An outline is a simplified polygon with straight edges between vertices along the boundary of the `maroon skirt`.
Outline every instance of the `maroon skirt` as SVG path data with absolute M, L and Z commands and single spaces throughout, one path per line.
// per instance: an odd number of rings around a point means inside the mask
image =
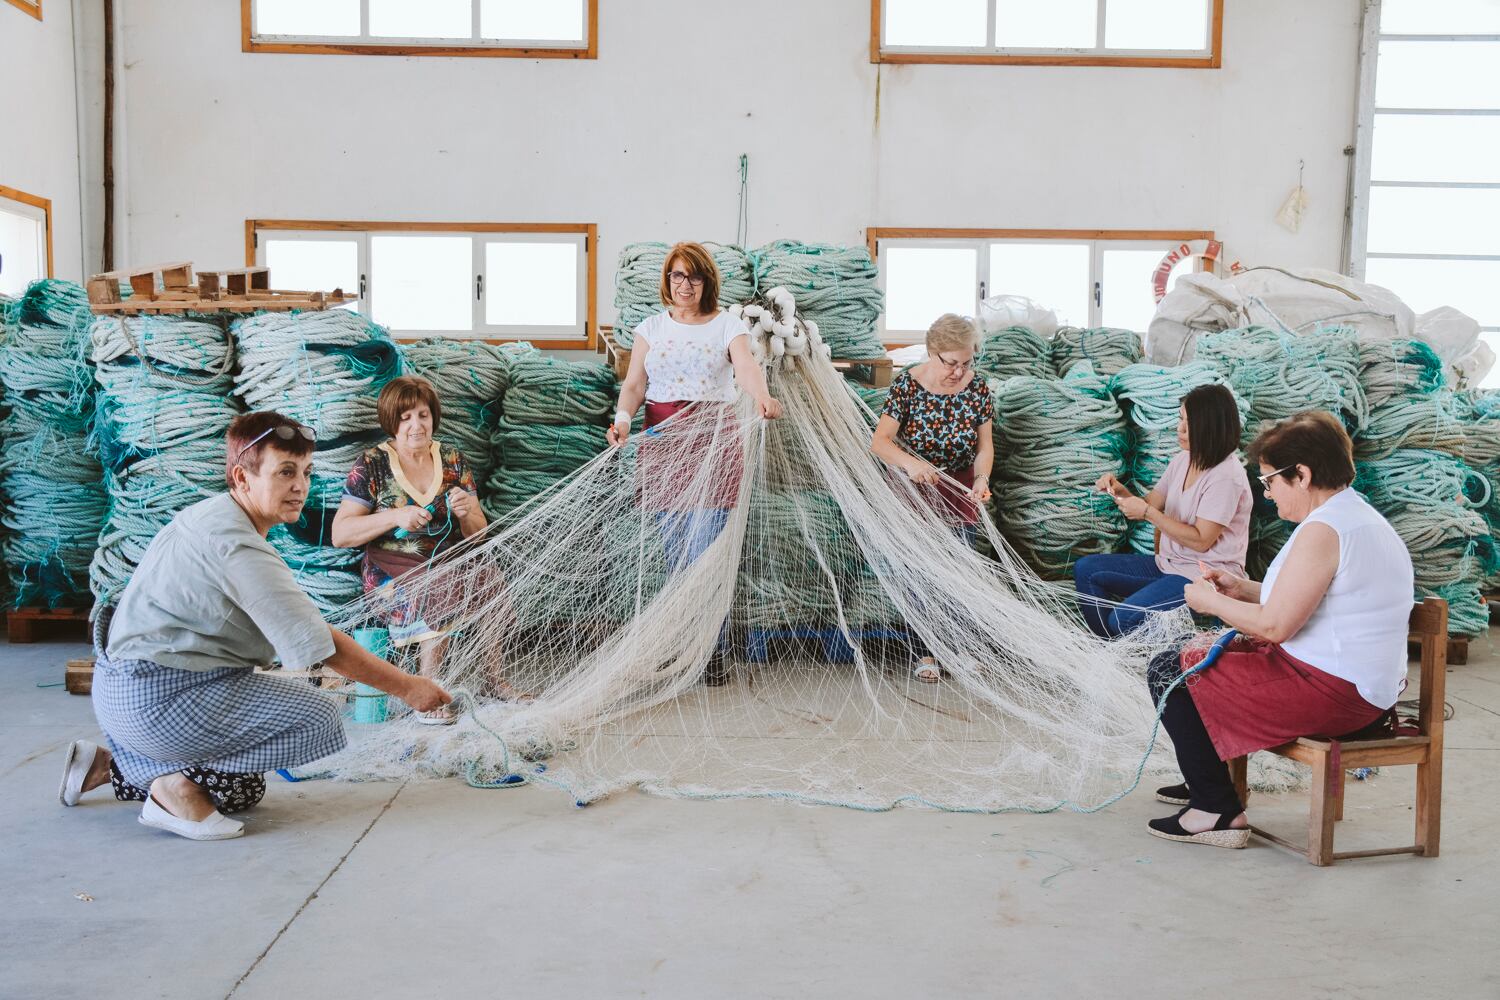
M 956 486 L 945 478 L 934 484 L 911 484 L 917 496 L 952 528 L 979 524 L 980 516 L 979 506 L 968 495 L 975 482 L 975 473 L 972 466 L 966 469 L 945 474 L 961 484 Z M 889 469 L 888 473 L 894 485 L 906 479 L 905 473 L 895 469 Z M 906 496 L 905 490 L 899 490 Z
M 646 402 L 645 426 L 648 430 L 673 417 L 673 425 L 684 430 L 667 441 L 644 434 L 637 451 L 637 497 L 643 509 L 653 512 L 732 508 L 737 504 L 743 472 L 743 457 L 733 404 L 709 401 Z
M 1225 649 L 1216 662 L 1185 682 L 1221 761 L 1310 736 L 1334 737 L 1360 730 L 1386 713 L 1363 699 L 1354 685 L 1292 657 L 1278 645 L 1239 636 Z M 1202 643 L 1182 650 L 1181 669 L 1189 669 L 1202 661 L 1209 647 Z

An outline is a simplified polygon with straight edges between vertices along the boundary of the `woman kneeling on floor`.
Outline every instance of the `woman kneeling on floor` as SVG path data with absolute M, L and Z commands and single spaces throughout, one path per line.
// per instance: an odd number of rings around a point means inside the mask
M 1172 740 L 1186 784 L 1158 790 L 1158 798 L 1187 806 L 1177 814 L 1149 822 L 1151 834 L 1167 839 L 1236 848 L 1246 846 L 1250 829 L 1225 761 L 1306 736 L 1343 736 L 1375 725 L 1395 703 L 1406 679 L 1408 623 L 1414 599 L 1412 563 L 1405 545 L 1386 520 L 1353 489 L 1352 443 L 1341 424 L 1327 412 L 1308 410 L 1263 431 L 1251 446 L 1250 457 L 1260 465 L 1260 482 L 1282 518 L 1299 524 L 1259 583 L 1210 568 L 1185 590 L 1186 604 L 1197 612 L 1218 617 L 1241 634 L 1212 664 L 1174 688 L 1167 697 L 1161 720 Z M 1148 682 L 1156 704 L 1177 675 L 1203 660 L 1207 648 L 1195 643 L 1189 650 L 1165 652 L 1154 661 Z
M 337 701 L 304 681 L 253 671 L 277 658 L 287 670 L 304 670 L 320 664 L 398 697 L 419 711 L 433 709 L 452 700 L 434 681 L 399 671 L 326 624 L 266 536 L 273 525 L 297 521 L 310 488 L 314 431 L 272 411 L 238 416 L 228 429 L 226 475 L 230 491 L 187 507 L 156 535 L 128 585 L 112 620 L 104 614 L 96 624 L 93 705 L 109 749 L 78 740 L 69 748 L 59 799 L 74 806 L 82 793 L 113 779 L 117 798 L 144 801 L 140 822 L 193 840 L 224 840 L 242 835 L 244 825 L 220 813 L 249 807 L 264 793 L 263 772 L 302 765 L 342 749 L 346 744 Z

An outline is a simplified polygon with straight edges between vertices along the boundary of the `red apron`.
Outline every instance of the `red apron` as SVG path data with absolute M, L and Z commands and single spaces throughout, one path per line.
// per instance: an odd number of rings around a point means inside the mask
M 1378 719 L 1385 712 L 1363 700 L 1354 684 L 1326 673 L 1289 655 L 1278 645 L 1239 636 L 1225 649 L 1216 662 L 1185 682 L 1221 761 L 1309 736 L 1335 737 L 1354 732 Z M 1201 661 L 1209 648 L 1207 643 L 1183 649 L 1180 664 L 1185 671 Z
M 646 402 L 645 425 L 648 431 L 670 418 L 677 432 L 664 439 L 645 433 L 637 449 L 637 495 L 642 508 L 650 512 L 732 508 L 737 504 L 743 472 L 743 458 L 738 424 L 732 403 L 709 401 Z

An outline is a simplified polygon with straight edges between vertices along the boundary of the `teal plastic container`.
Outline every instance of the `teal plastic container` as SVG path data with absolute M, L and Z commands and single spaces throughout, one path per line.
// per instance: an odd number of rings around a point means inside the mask
M 356 682 L 352 721 L 359 723 L 383 723 L 389 718 L 388 698 L 385 693 L 370 685 Z M 385 628 L 365 628 L 356 630 L 351 634 L 355 641 L 372 654 L 383 659 L 388 659 L 391 649 L 389 633 Z

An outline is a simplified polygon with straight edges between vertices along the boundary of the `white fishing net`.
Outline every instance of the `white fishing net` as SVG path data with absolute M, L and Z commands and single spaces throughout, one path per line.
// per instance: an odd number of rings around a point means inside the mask
M 1130 640 L 1104 642 L 1082 628 L 1070 588 L 1041 582 L 1015 555 L 986 516 L 978 527 L 994 556 L 980 554 L 954 529 L 950 495 L 894 475 L 868 452 L 874 418 L 829 363 L 815 327 L 796 317 L 791 297 L 773 290 L 745 315 L 784 417 L 764 422 L 746 397 L 731 405 L 698 404 L 600 457 L 462 547 L 347 610 L 336 624 L 347 629 L 382 625 L 392 604 L 408 602 L 449 637 L 438 677 L 465 709 L 455 726 L 422 726 L 409 714 L 356 730 L 352 748 L 327 763 L 332 775 L 355 778 L 460 775 L 477 784 L 523 780 L 559 786 L 583 804 L 630 785 L 684 797 L 764 796 L 876 809 L 907 803 L 968 810 L 1095 808 L 1131 787 L 1152 743 L 1154 715 L 1144 680 L 1149 656 L 1192 628 L 1185 611 L 1164 616 Z M 912 661 L 929 650 L 945 672 L 938 685 L 913 678 Z M 499 699 L 505 684 L 535 696 L 531 701 Z

